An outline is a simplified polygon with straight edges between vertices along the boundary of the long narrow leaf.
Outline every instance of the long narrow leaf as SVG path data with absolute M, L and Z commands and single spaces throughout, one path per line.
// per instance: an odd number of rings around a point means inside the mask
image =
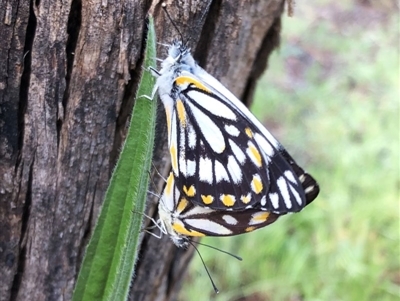
M 110 182 L 102 209 L 95 229 L 86 251 L 73 296 L 73 300 L 123 300 L 127 298 L 137 256 L 139 240 L 143 216 L 140 212 L 144 212 L 148 185 L 148 180 L 153 150 L 157 102 L 143 97 L 137 97 L 133 111 L 128 135 Z M 155 34 L 152 17 L 149 21 L 147 44 L 145 54 L 145 67 L 155 66 Z M 154 79 L 149 72 L 143 72 L 143 74 L 137 95 L 150 95 L 154 86 Z

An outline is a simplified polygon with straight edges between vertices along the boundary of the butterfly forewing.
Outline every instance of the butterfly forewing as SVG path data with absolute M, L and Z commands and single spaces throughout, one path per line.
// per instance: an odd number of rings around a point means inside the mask
M 233 103 L 219 94 L 215 94 L 212 88 L 192 75 L 185 75 L 183 81 L 181 76 L 175 80 L 176 90 L 179 91 L 173 117 L 176 135 L 173 140 L 177 141 L 177 152 L 170 154 L 177 157 L 172 161 L 176 162 L 174 170 L 177 185 L 189 200 L 199 205 L 219 210 L 229 208 L 233 210 L 241 210 L 252 208 L 258 208 L 279 213 L 294 212 L 301 210 L 306 204 L 305 190 L 299 178 L 304 172 L 298 167 L 294 161 L 289 162 L 282 154 L 285 150 L 267 130 L 260 131 L 260 127 L 253 123 L 254 119 L 247 118 L 251 112 L 240 110 Z M 295 165 L 299 175 L 293 171 Z

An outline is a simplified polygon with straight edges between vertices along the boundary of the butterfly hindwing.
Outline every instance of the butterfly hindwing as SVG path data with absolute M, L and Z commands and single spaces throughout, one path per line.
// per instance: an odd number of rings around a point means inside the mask
M 159 204 L 159 211 L 161 228 L 165 234 L 168 234 L 175 244 L 179 247 L 183 247 L 187 245 L 190 237 L 213 236 L 231 236 L 251 232 L 255 230 L 266 226 L 276 221 L 280 215 L 270 212 L 260 210 L 252 209 L 241 211 L 220 211 L 196 205 L 185 198 L 179 191 L 175 185 L 173 174 L 171 172 Z

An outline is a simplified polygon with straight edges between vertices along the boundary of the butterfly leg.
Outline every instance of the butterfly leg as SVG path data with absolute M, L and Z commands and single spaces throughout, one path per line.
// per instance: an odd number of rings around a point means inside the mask
M 141 95 L 136 98 L 141 98 L 141 97 L 145 98 L 149 100 L 153 100 L 156 94 L 158 89 L 158 85 L 156 83 L 153 88 L 152 92 L 150 96 L 146 95 Z

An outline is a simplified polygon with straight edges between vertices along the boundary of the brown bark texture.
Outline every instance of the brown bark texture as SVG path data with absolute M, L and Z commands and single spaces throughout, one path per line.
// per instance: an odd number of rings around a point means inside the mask
M 158 42 L 169 43 L 180 36 L 162 9 L 160 1 L 72 0 L 61 1 L 49 0 L 22 1 L 2 0 L 0 4 L 0 274 L 0 300 L 70 300 L 85 249 L 100 209 L 110 176 L 123 140 L 142 68 L 143 53 L 146 31 L 146 15 L 154 15 Z M 269 54 L 279 41 L 280 21 L 284 0 L 249 1 L 215 0 L 166 1 L 168 11 L 199 64 L 218 79 L 247 104 L 252 96 L 256 80 L 266 67 Z M 138 263 L 131 289 L 130 300 L 174 300 L 193 251 L 176 248 L 165 235 L 161 240 L 144 234 Z M 170 167 L 166 143 L 166 129 L 164 113 L 160 106 L 157 128 L 154 162 L 160 172 L 166 175 Z M 156 200 L 149 199 L 147 212 L 156 217 Z M 160 193 L 163 182 L 154 178 L 153 192 Z M 158 58 L 166 57 L 166 48 L 158 44 Z

